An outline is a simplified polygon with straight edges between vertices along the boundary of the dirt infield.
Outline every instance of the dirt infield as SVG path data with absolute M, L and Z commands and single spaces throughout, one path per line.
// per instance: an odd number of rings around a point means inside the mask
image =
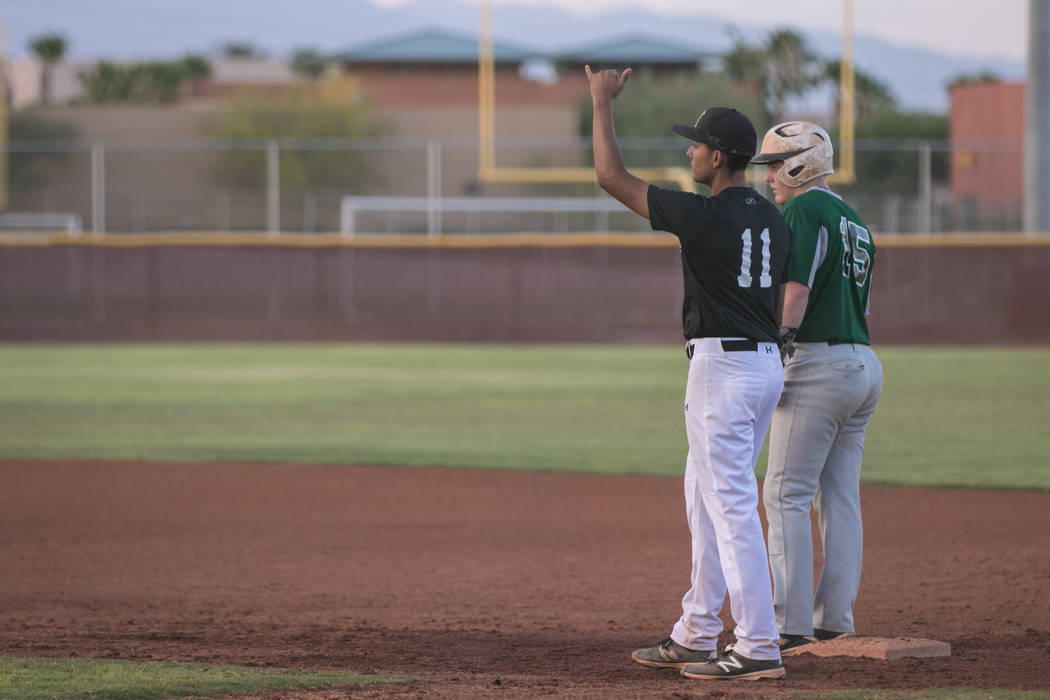
M 1050 557 L 1050 494 L 865 487 L 862 493 L 866 529 L 865 573 L 856 610 L 859 634 L 932 638 L 951 643 L 952 657 L 890 661 L 799 656 L 786 659 L 787 679 L 754 684 L 693 681 L 631 663 L 629 652 L 666 637 L 687 586 L 689 546 L 678 479 L 424 469 L 286 465 L 7 461 L 0 463 L 0 655 L 172 660 L 403 674 L 419 679 L 413 683 L 301 695 L 307 697 L 477 696 L 670 697 L 702 696 L 759 697 L 841 688 L 1050 688 Z

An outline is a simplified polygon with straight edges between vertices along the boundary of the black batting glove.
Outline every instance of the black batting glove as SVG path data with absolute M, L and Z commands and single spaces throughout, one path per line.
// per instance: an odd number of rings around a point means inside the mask
M 787 359 L 793 357 L 795 350 L 795 340 L 798 333 L 798 328 L 782 327 L 779 330 L 777 343 L 779 348 L 782 362 L 786 364 Z

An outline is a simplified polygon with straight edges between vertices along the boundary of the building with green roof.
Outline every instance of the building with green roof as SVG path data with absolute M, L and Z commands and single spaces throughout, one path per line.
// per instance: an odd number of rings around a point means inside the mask
M 359 44 L 334 55 L 334 59 L 342 62 L 352 70 L 360 71 L 380 67 L 387 73 L 421 70 L 438 72 L 442 69 L 457 73 L 465 69 L 476 70 L 479 48 L 477 35 L 454 33 L 443 29 L 427 28 L 398 35 L 384 37 Z M 546 58 L 544 52 L 518 44 L 496 40 L 493 44 L 493 57 L 497 70 L 517 69 L 524 63 L 530 60 Z
M 658 75 L 685 72 L 696 72 L 711 64 L 720 60 L 720 54 L 707 48 L 641 34 L 635 34 L 606 39 L 549 55 L 550 59 L 558 66 L 560 73 L 580 73 L 586 63 L 593 68 L 623 68 L 630 67 L 635 70 L 647 70 Z

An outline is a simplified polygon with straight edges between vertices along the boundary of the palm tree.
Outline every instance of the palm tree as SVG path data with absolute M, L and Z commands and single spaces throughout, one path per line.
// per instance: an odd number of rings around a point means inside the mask
M 823 80 L 823 66 L 815 54 L 807 45 L 802 36 L 790 30 L 780 29 L 770 35 L 765 46 L 770 74 L 768 93 L 772 115 L 776 121 L 782 121 L 786 116 L 786 100 L 792 96 L 800 96 Z
M 780 29 L 771 33 L 763 44 L 752 45 L 740 40 L 722 57 L 726 73 L 735 82 L 753 86 L 762 98 L 769 119 L 775 122 L 782 121 L 786 116 L 785 102 L 789 97 L 802 95 L 810 88 L 819 84 L 823 78 L 822 64 L 801 35 L 786 29 Z
M 41 87 L 40 91 L 42 104 L 46 106 L 51 102 L 51 82 L 53 67 L 65 54 L 67 46 L 66 40 L 63 36 L 55 34 L 48 34 L 39 36 L 30 40 L 29 45 L 30 50 L 41 62 Z
M 854 68 L 854 105 L 856 114 L 859 119 L 869 119 L 883 111 L 895 109 L 897 104 L 894 95 L 887 85 L 874 76 L 858 68 Z M 834 113 L 839 114 L 839 104 L 841 96 L 838 89 L 840 80 L 841 64 L 840 60 L 830 60 L 825 65 L 825 78 L 834 88 Z
M 315 80 L 321 76 L 325 69 L 325 57 L 319 52 L 311 48 L 301 48 L 294 51 L 291 60 L 291 66 L 293 71 L 311 80 Z
M 762 115 L 763 121 L 768 122 L 771 118 L 767 96 L 768 90 L 769 72 L 767 68 L 767 53 L 762 47 L 750 45 L 742 41 L 738 41 L 729 52 L 723 56 L 723 64 L 726 75 L 735 83 L 751 87 L 757 95 L 761 103 L 764 114 Z

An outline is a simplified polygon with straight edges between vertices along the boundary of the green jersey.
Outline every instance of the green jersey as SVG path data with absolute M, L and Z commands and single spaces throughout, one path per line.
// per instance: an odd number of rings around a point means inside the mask
M 810 290 L 807 308 L 797 336 L 797 342 L 857 343 L 871 345 L 865 317 L 869 310 L 871 283 L 876 251 L 874 241 L 858 215 L 835 194 L 823 188 L 812 188 L 788 201 L 781 212 L 792 232 L 792 246 L 789 275 L 791 281 L 805 284 Z

